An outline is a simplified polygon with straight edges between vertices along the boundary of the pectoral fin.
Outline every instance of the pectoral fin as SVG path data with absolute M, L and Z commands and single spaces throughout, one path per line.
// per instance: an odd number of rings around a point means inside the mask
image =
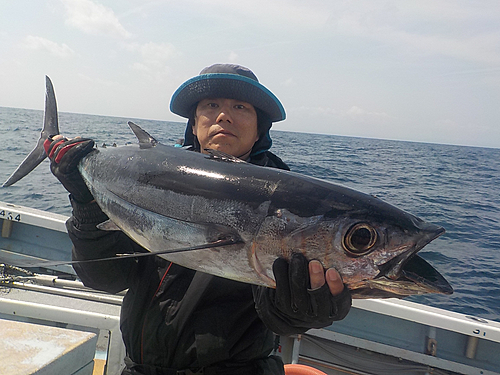
M 109 220 L 106 221 L 101 223 L 96 226 L 99 229 L 105 231 L 121 231 L 121 227 L 120 229 L 113 221 Z

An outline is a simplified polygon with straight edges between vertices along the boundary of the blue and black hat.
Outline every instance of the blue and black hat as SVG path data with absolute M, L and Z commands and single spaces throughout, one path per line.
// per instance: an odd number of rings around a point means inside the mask
M 193 107 L 201 100 L 207 98 L 225 98 L 241 100 L 251 104 L 266 114 L 272 122 L 276 122 L 284 120 L 286 116 L 285 111 L 280 101 L 273 93 L 260 83 L 255 75 L 250 69 L 234 64 L 216 64 L 203 69 L 198 76 L 193 77 L 181 85 L 173 94 L 170 104 L 170 110 L 174 113 L 186 118 L 191 118 L 193 111 Z

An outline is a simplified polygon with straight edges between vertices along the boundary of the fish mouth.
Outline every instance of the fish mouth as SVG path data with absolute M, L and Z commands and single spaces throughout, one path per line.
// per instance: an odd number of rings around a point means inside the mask
M 449 295 L 453 294 L 453 288 L 439 272 L 426 261 L 418 255 L 415 255 L 407 261 L 404 266 L 401 273 L 400 279 L 410 281 L 421 287 L 430 293 L 437 293 Z
M 391 259 L 385 263 L 379 266 L 380 272 L 379 276 L 385 276 L 392 280 L 398 280 L 401 276 L 406 265 L 416 254 L 418 252 L 429 243 L 443 234 L 446 231 L 442 227 L 432 224 L 421 222 L 419 226 L 420 226 L 418 233 L 414 236 L 413 245 L 406 251 Z
M 453 293 L 453 289 L 444 277 L 432 266 L 417 254 L 424 246 L 441 235 L 446 231 L 442 228 L 432 224 L 422 223 L 425 227 L 419 232 L 414 246 L 407 251 L 393 258 L 387 262 L 379 266 L 380 272 L 378 276 L 371 280 L 366 280 L 353 288 L 352 292 L 353 298 L 401 298 L 412 295 L 418 295 L 430 293 L 444 294 L 449 295 Z
M 406 261 L 397 279 L 393 279 L 389 278 L 385 275 L 379 275 L 374 279 L 365 281 L 357 287 L 353 286 L 351 293 L 354 298 L 402 298 L 413 295 L 419 295 L 431 293 L 450 295 L 453 293 L 453 289 L 444 277 L 433 267 L 426 261 L 418 255 L 414 255 Z

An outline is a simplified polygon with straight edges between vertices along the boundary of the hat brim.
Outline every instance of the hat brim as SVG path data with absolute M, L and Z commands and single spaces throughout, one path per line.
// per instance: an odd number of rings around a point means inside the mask
M 190 118 L 193 106 L 202 99 L 209 98 L 224 98 L 240 100 L 247 102 L 258 108 L 267 114 L 272 122 L 283 121 L 286 117 L 285 110 L 277 97 L 269 90 L 257 81 L 238 74 L 214 73 L 200 75 L 192 78 L 181 85 L 173 94 L 170 104 L 170 110 L 174 113 L 186 118 Z

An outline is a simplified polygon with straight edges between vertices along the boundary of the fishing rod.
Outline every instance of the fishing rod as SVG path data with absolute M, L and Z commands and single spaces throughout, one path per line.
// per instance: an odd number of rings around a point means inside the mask
M 42 268 L 59 266 L 64 265 L 70 265 L 108 261 L 114 261 L 123 259 L 144 257 L 175 253 L 214 248 L 232 245 L 242 243 L 244 242 L 239 239 L 231 238 L 229 239 L 224 239 L 205 244 L 170 250 L 165 250 L 153 252 L 129 253 L 120 253 L 110 257 L 99 258 L 79 260 L 63 261 L 35 260 L 19 259 L 6 261 L 4 263 L 0 257 L 0 262 L 16 267 L 29 268 Z

